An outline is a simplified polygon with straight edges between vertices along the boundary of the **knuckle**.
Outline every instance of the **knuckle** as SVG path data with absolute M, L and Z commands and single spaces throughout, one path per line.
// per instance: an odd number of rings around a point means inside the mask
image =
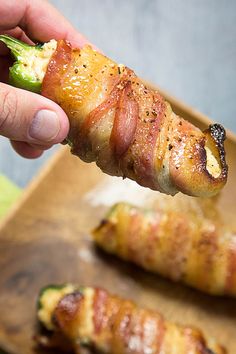
M 0 129 L 2 130 L 6 124 L 10 125 L 14 124 L 16 120 L 17 108 L 17 96 L 15 91 L 11 89 L 1 87 L 0 90 Z

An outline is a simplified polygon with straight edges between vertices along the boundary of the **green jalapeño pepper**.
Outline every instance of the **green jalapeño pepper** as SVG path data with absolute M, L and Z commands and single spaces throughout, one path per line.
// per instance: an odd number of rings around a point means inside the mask
M 44 44 L 30 45 L 23 42 L 12 37 L 5 35 L 0 35 L 0 41 L 4 42 L 11 52 L 15 61 L 9 72 L 9 83 L 14 86 L 28 90 L 33 92 L 40 93 L 41 89 L 42 82 L 46 69 L 49 60 L 56 45 L 56 41 L 50 41 L 55 43 L 48 47 L 49 42 L 46 47 Z

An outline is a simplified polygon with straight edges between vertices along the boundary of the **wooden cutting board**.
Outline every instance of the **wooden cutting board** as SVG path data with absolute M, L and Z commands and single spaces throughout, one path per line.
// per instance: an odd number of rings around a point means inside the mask
M 212 297 L 178 284 L 173 283 L 156 275 L 150 274 L 138 268 L 96 250 L 89 235 L 91 228 L 97 224 L 110 203 L 128 197 L 131 201 L 140 203 L 146 196 L 146 191 L 129 182 L 124 184 L 120 179 L 106 176 L 93 164 L 86 164 L 70 154 L 68 149 L 63 147 L 28 188 L 19 202 L 2 223 L 0 229 L 0 347 L 12 354 L 32 354 L 37 352 L 32 338 L 36 330 L 36 299 L 40 288 L 49 283 L 75 282 L 80 284 L 101 286 L 120 295 L 131 298 L 141 305 L 161 311 L 167 319 L 200 327 L 209 335 L 215 337 L 228 348 L 230 354 L 236 354 L 236 300 L 232 299 Z M 230 168 L 229 181 L 217 201 L 224 220 L 236 228 L 236 189 L 234 183 L 236 179 L 236 139 L 230 132 L 226 146 L 228 163 Z M 202 128 L 209 122 L 204 116 L 187 107 L 178 101 L 166 95 L 175 111 Z M 154 192 L 158 198 L 158 193 Z

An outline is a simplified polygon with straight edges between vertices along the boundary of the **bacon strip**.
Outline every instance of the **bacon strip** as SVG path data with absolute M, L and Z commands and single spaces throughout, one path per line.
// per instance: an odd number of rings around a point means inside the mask
M 72 148 L 72 152 L 88 163 L 94 161 L 107 174 L 131 178 L 142 185 L 165 193 L 173 195 L 180 191 L 186 194 L 197 196 L 211 196 L 217 194 L 227 181 L 227 166 L 225 160 L 224 144 L 225 134 L 223 127 L 219 125 L 212 125 L 206 132 L 202 132 L 191 124 L 178 117 L 172 112 L 171 108 L 158 92 L 147 88 L 132 70 L 117 64 L 108 58 L 86 46 L 82 49 L 72 49 L 68 42 L 59 41 L 57 48 L 50 61 L 42 85 L 42 94 L 60 104 L 67 114 L 70 121 L 70 131 L 67 139 Z M 211 154 L 206 154 L 206 145 Z
M 149 92 L 146 86 L 142 85 L 137 81 L 135 79 L 135 84 L 139 84 L 139 96 L 143 96 L 139 101 L 139 106 L 148 106 L 148 110 L 142 113 L 138 120 L 133 143 L 128 154 L 122 159 L 121 163 L 124 171 L 124 175 L 130 177 L 130 170 L 134 172 L 135 177 L 134 178 L 140 185 L 151 188 L 155 190 L 164 191 L 163 187 L 158 182 L 157 178 L 156 161 L 155 163 L 157 141 L 161 128 L 163 124 L 166 105 L 162 97 L 156 92 Z
M 130 81 L 127 82 L 120 96 L 118 104 L 116 110 L 114 121 L 114 123 L 111 134 L 111 143 L 113 147 L 115 156 L 118 160 L 126 152 L 133 141 L 135 134 L 136 129 L 139 111 L 138 103 L 136 101 L 132 96 L 132 86 Z
M 216 295 L 226 295 L 236 297 L 236 235 L 234 231 L 227 230 L 227 226 L 221 222 L 213 201 L 208 201 L 207 207 L 214 215 L 209 217 L 205 208 L 198 204 L 180 198 L 175 202 L 165 200 L 160 195 L 157 200 L 158 206 L 152 210 L 141 208 L 125 203 L 119 203 L 113 206 L 101 223 L 93 232 L 93 237 L 97 245 L 106 251 L 141 266 L 145 269 L 159 274 L 172 280 L 181 282 L 208 293 Z
M 115 107 L 116 107 L 118 101 L 121 93 L 121 91 L 115 86 L 110 95 L 105 101 L 92 111 L 87 116 L 82 124 L 81 128 L 78 132 L 78 136 L 76 139 L 77 144 L 73 146 L 73 153 L 75 154 L 80 151 L 83 150 L 87 150 L 91 149 L 91 146 L 89 136 L 91 128 L 96 124 L 100 123 L 99 122 L 104 116 L 108 112 Z
M 61 87 L 62 83 L 62 78 L 65 73 L 67 68 L 71 61 L 72 57 L 72 51 L 71 46 L 68 41 L 60 40 L 57 45 L 57 49 L 48 65 L 47 70 L 45 77 L 43 81 L 42 90 L 42 94 L 48 98 L 59 103 L 57 99 L 57 89 Z M 60 63 L 60 65 L 57 64 Z
M 144 354 L 148 353 L 159 354 L 163 353 L 200 354 L 226 354 L 225 349 L 212 341 L 209 349 L 208 342 L 200 330 L 194 328 L 181 326 L 170 322 L 166 320 L 158 312 L 141 308 L 131 301 L 110 294 L 105 290 L 98 288 L 83 288 L 83 294 L 77 292 L 66 295 L 60 301 L 56 303 L 52 318 L 56 326 L 55 332 L 65 337 L 78 352 L 79 347 L 85 346 L 89 348 L 93 348 L 101 353 L 118 354 Z

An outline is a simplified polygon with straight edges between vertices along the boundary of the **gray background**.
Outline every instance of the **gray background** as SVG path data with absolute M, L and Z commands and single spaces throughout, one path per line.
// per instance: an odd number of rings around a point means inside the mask
M 216 121 L 221 122 L 236 133 L 236 63 L 236 0 L 230 0 L 71 0 L 52 0 L 51 2 L 72 22 L 77 29 L 83 33 L 109 56 L 133 68 L 140 76 L 157 84 L 172 94 L 206 114 Z M 11 149 L 6 139 L 0 137 L 0 170 L 15 181 L 19 186 L 25 186 L 39 168 L 53 151 L 45 154 L 43 158 L 34 161 L 26 160 L 16 155 Z

